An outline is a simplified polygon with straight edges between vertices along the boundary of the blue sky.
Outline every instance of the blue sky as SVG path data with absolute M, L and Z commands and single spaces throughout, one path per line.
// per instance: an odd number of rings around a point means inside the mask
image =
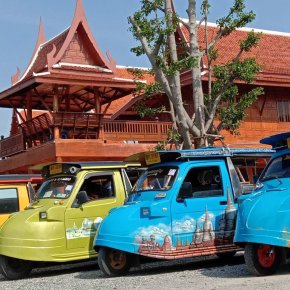
M 10 78 L 16 71 L 17 65 L 23 73 L 31 57 L 36 40 L 40 16 L 42 17 L 46 38 L 49 39 L 66 29 L 71 23 L 74 12 L 76 0 L 0 0 L 1 7 L 0 14 L 0 35 L 1 39 L 0 54 L 0 92 L 10 86 Z M 129 51 L 136 44 L 128 30 L 128 24 L 127 17 L 133 13 L 139 6 L 139 0 L 83 0 L 84 7 L 88 21 L 95 38 L 104 54 L 108 50 L 119 65 L 142 66 L 148 66 L 148 60 L 144 57 L 137 57 Z M 247 9 L 252 9 L 257 15 L 256 20 L 248 26 L 255 28 L 286 32 L 290 32 L 290 0 L 246 0 Z M 210 16 L 210 21 L 215 22 L 218 17 L 224 16 L 233 0 L 211 0 L 212 10 Z M 8 136 L 11 122 L 11 111 L 7 109 L 0 109 L 0 135 Z M 186 17 L 187 0 L 175 0 L 176 9 L 182 17 Z

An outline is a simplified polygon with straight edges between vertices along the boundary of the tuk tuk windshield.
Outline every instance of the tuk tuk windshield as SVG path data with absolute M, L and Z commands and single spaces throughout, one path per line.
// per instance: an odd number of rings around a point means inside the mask
M 72 176 L 67 176 L 69 177 L 62 177 L 52 178 L 47 180 L 42 184 L 37 193 L 38 198 L 41 199 L 53 198 L 60 199 L 64 199 L 69 197 L 71 193 L 73 186 L 75 182 L 76 178 Z
M 178 169 L 178 167 L 174 166 L 162 166 L 158 167 L 150 168 L 143 173 L 137 181 L 132 189 L 131 193 L 142 191 L 163 190 L 167 190 L 171 188 L 177 175 Z
M 268 166 L 262 174 L 259 180 L 262 181 L 273 179 L 286 178 L 290 178 L 290 155 L 282 155 L 284 156 L 279 156 L 275 159 L 271 160 Z

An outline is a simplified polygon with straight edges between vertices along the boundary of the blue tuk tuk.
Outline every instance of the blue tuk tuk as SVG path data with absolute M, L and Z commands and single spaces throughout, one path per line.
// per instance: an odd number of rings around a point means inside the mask
M 188 257 L 210 255 L 214 254 L 220 257 L 231 257 L 241 248 L 233 244 L 237 207 L 237 198 L 241 195 L 252 190 L 254 177 L 265 167 L 266 163 L 273 151 L 269 149 L 255 149 L 203 148 L 203 149 L 175 151 L 151 152 L 142 155 L 149 166 L 137 181 L 124 205 L 111 211 L 101 224 L 94 242 L 94 247 L 98 254 L 98 263 L 104 274 L 108 276 L 114 276 L 125 274 L 133 264 L 138 263 L 139 256 L 161 259 L 178 259 Z M 136 158 L 132 157 L 130 161 L 142 161 L 139 154 Z
M 286 259 L 290 246 L 290 138 L 290 132 L 271 136 L 261 140 L 261 143 L 270 145 L 277 150 L 272 157 L 259 179 L 255 190 L 249 195 L 240 197 L 236 231 L 234 241 L 237 245 L 245 247 L 245 261 L 249 271 L 256 275 L 268 275 L 273 274 Z

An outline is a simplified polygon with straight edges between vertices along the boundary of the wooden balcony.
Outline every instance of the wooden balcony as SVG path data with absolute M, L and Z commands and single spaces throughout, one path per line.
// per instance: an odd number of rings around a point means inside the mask
M 111 142 L 132 143 L 156 143 L 165 139 L 168 131 L 173 124 L 165 122 L 123 121 L 114 121 L 103 119 L 102 114 L 86 113 L 60 112 L 51 114 L 45 113 L 19 125 L 20 133 L 11 137 L 0 140 L 0 158 L 4 158 L 12 156 L 50 142 L 54 142 L 59 139 L 63 140 L 76 139 L 82 140 L 86 139 L 95 140 L 99 143 Z M 55 134 L 55 128 L 59 133 L 59 138 Z
M 120 141 L 126 141 L 149 142 L 158 142 L 166 139 L 167 133 L 171 127 L 173 123 L 163 122 L 164 123 L 158 122 L 150 122 L 136 121 L 132 122 L 126 121 L 105 121 L 104 119 L 103 126 L 103 137 L 105 140 Z

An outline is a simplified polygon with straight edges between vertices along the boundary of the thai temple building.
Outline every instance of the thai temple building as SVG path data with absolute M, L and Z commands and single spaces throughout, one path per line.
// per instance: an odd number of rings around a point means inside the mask
M 38 36 L 35 48 L 28 66 L 21 76 L 19 69 L 12 78 L 12 86 L 4 91 L 0 92 L 0 107 L 13 108 L 13 113 L 10 137 L 0 140 L 1 173 L 15 172 L 16 173 L 33 171 L 32 167 L 52 162 L 102 160 L 122 160 L 130 154 L 148 150 L 156 145 L 157 140 L 162 140 L 166 135 L 169 124 L 162 128 L 155 122 L 126 122 L 122 119 L 116 120 L 113 115 L 120 106 L 119 100 L 127 102 L 133 98 L 136 87 L 136 79 L 132 73 L 132 69 L 122 66 L 118 66 L 109 53 L 103 54 L 93 36 L 86 18 L 82 0 L 77 0 L 75 12 L 71 26 L 51 39 L 46 41 L 42 20 L 40 23 Z M 146 78 L 138 81 L 145 82 L 153 81 L 152 77 L 148 74 Z M 133 134 L 142 132 L 137 139 Z M 145 141 L 144 145 L 141 140 Z
M 52 162 L 87 161 L 92 160 L 121 160 L 134 153 L 151 150 L 161 141 L 165 140 L 168 132 L 172 125 L 168 114 L 159 113 L 153 119 L 149 117 L 141 118 L 134 108 L 143 99 L 143 95 L 136 95 L 136 81 L 149 83 L 154 81 L 154 77 L 143 68 L 144 76 L 137 78 L 132 72 L 138 69 L 118 65 L 109 53 L 103 54 L 91 31 L 89 24 L 86 18 L 82 0 L 76 0 L 76 9 L 70 26 L 49 40 L 45 38 L 44 27 L 41 20 L 36 44 L 29 63 L 22 74 L 18 70 L 12 77 L 12 86 L 0 93 L 0 108 L 12 108 L 11 133 L 0 141 L 0 173 L 24 173 L 37 171 L 42 165 Z M 238 83 L 239 89 L 245 92 L 256 86 L 262 86 L 265 93 L 247 110 L 247 115 L 240 128 L 240 135 L 234 136 L 226 132 L 222 132 L 225 137 L 224 144 L 236 145 L 258 144 L 261 138 L 281 132 L 289 131 L 290 113 L 289 105 L 290 69 L 290 33 L 282 33 L 264 30 L 261 39 L 257 47 L 244 55 L 256 58 L 262 68 L 254 84 Z M 237 51 L 239 41 L 245 38 L 249 29 L 240 29 L 223 38 L 218 45 L 220 57 L 216 64 L 223 64 L 231 60 Z M 183 94 L 189 112 L 193 111 L 192 97 L 192 83 L 190 71 L 183 71 L 181 78 Z M 152 107 L 164 106 L 168 111 L 170 107 L 166 95 L 161 94 L 146 100 L 146 105 Z M 189 33 L 185 26 L 181 25 L 175 34 L 177 42 L 189 42 Z M 208 36 L 210 40 L 216 35 L 217 27 L 210 24 Z M 203 46 L 204 29 L 201 25 L 199 33 L 199 43 Z M 203 65 L 204 84 L 206 88 L 206 65 Z

